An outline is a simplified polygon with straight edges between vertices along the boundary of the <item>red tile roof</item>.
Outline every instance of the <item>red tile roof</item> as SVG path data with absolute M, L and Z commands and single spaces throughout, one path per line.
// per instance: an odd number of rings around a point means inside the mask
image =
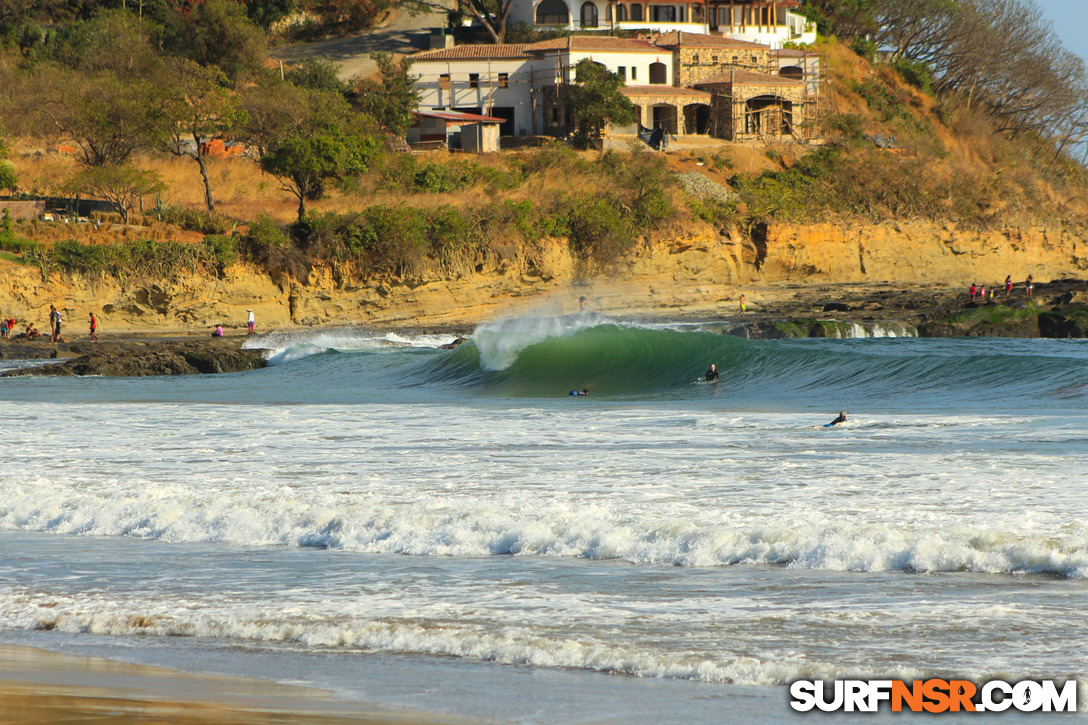
M 628 97 L 655 96 L 664 97 L 672 96 L 683 97 L 694 97 L 710 99 L 713 96 L 709 92 L 701 91 L 690 88 L 677 87 L 664 85 L 653 85 L 651 86 L 626 86 L 621 88 L 621 92 Z
M 505 119 L 500 118 L 468 113 L 449 111 L 417 111 L 416 114 L 419 117 L 437 118 L 448 122 L 461 123 L 491 122 L 498 123 L 502 123 Z
M 571 36 L 544 41 L 525 46 L 528 52 L 542 52 L 557 50 L 564 50 L 580 52 L 647 52 L 662 53 L 663 49 L 645 40 L 629 39 L 600 35 L 602 36 Z
M 502 59 L 518 59 L 527 57 L 526 50 L 531 45 L 521 44 L 506 44 L 500 45 L 482 44 L 480 45 L 462 45 L 449 48 L 421 52 L 411 56 L 413 61 L 445 60 Z
M 745 71 L 737 70 L 717 74 L 703 79 L 694 84 L 696 87 L 708 85 L 716 85 L 732 83 L 736 85 L 772 85 L 795 86 L 803 85 L 802 81 L 779 76 Z
M 704 48 L 728 48 L 762 50 L 770 50 L 769 46 L 763 44 L 735 39 L 723 36 L 692 33 L 680 31 L 671 31 L 656 36 L 653 41 L 657 46 L 666 47 L 686 46 Z

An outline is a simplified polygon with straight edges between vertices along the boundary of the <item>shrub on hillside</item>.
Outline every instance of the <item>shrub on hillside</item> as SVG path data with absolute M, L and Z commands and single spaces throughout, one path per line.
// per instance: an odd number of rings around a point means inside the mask
M 161 222 L 175 225 L 185 230 L 197 232 L 203 234 L 229 234 L 235 225 L 229 218 L 217 213 L 166 204 L 161 204 L 153 209 L 151 213 Z

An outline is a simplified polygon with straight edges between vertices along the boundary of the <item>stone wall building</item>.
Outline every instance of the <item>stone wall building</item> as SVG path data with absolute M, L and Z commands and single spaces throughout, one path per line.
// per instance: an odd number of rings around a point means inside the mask
M 731 140 L 756 140 L 808 141 L 816 136 L 822 70 L 818 54 L 802 50 L 782 49 L 729 37 L 676 30 L 641 39 L 630 39 L 601 35 L 570 36 L 531 44 L 459 46 L 420 53 L 412 57 L 421 113 L 453 111 L 502 118 L 500 135 L 566 135 L 572 131 L 572 112 L 565 104 L 566 89 L 575 82 L 574 69 L 582 60 L 591 60 L 619 76 L 627 84 L 623 92 L 639 110 L 638 124 L 611 130 L 617 133 L 636 133 L 639 126 L 665 130 L 674 136 L 708 135 Z
M 696 84 L 696 88 L 712 95 L 710 127 L 711 134 L 728 140 L 801 141 L 811 138 L 816 129 L 809 126 L 805 83 L 799 80 L 741 70 L 732 70 L 704 79 Z

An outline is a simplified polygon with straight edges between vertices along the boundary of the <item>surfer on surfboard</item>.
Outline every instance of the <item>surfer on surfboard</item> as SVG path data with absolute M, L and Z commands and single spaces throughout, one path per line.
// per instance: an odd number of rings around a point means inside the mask
M 716 381 L 719 377 L 719 374 L 714 363 L 712 363 L 709 368 L 705 374 L 705 378 L 706 382 Z
M 822 427 L 832 427 L 847 421 L 848 413 L 847 411 L 841 411 L 838 416 L 832 421 L 828 423 L 823 425 Z

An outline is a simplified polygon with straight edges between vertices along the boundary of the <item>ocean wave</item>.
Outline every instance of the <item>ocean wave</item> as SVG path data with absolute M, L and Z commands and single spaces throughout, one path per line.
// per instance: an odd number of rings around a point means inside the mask
M 332 608 L 304 608 L 295 604 L 217 603 L 180 598 L 167 602 L 119 600 L 103 595 L 78 600 L 36 592 L 0 593 L 0 625 L 7 629 L 41 630 L 107 636 L 204 637 L 254 642 L 295 644 L 311 649 L 358 650 L 450 657 L 507 664 L 560 668 L 576 668 L 614 674 L 748 685 L 781 685 L 803 676 L 842 676 L 846 673 L 829 664 L 813 662 L 798 655 L 769 659 L 731 653 L 668 652 L 656 647 L 639 648 L 636 643 L 620 643 L 591 637 L 581 640 L 544 631 L 537 627 L 516 624 L 493 628 L 484 623 L 400 617 L 365 618 L 354 611 L 349 615 Z M 916 673 L 904 669 L 895 674 L 908 678 Z
M 341 328 L 313 331 L 281 332 L 251 337 L 242 345 L 244 349 L 267 350 L 267 358 L 270 365 L 281 365 L 314 355 L 329 352 L 372 352 L 400 348 L 435 348 L 450 343 L 457 338 L 451 334 L 415 334 L 404 332 L 371 332 L 364 329 L 350 328 Z
M 443 502 L 408 502 L 375 494 L 302 496 L 292 490 L 241 491 L 224 489 L 208 492 L 176 484 L 138 493 L 80 490 L 39 479 L 9 486 L 0 507 L 0 526 L 52 533 L 145 538 L 173 542 L 211 542 L 245 546 L 317 547 L 363 553 L 387 553 L 429 557 L 527 556 L 619 560 L 635 564 L 699 567 L 764 564 L 837 571 L 970 572 L 1056 575 L 1071 578 L 1088 578 L 1088 524 L 1075 520 L 1045 531 L 1009 523 L 962 522 L 955 516 L 914 524 L 873 516 L 837 515 L 703 513 L 675 510 L 661 514 L 615 510 L 603 504 L 570 504 L 558 498 L 528 506 L 524 500 L 493 498 L 481 501 L 456 497 Z

